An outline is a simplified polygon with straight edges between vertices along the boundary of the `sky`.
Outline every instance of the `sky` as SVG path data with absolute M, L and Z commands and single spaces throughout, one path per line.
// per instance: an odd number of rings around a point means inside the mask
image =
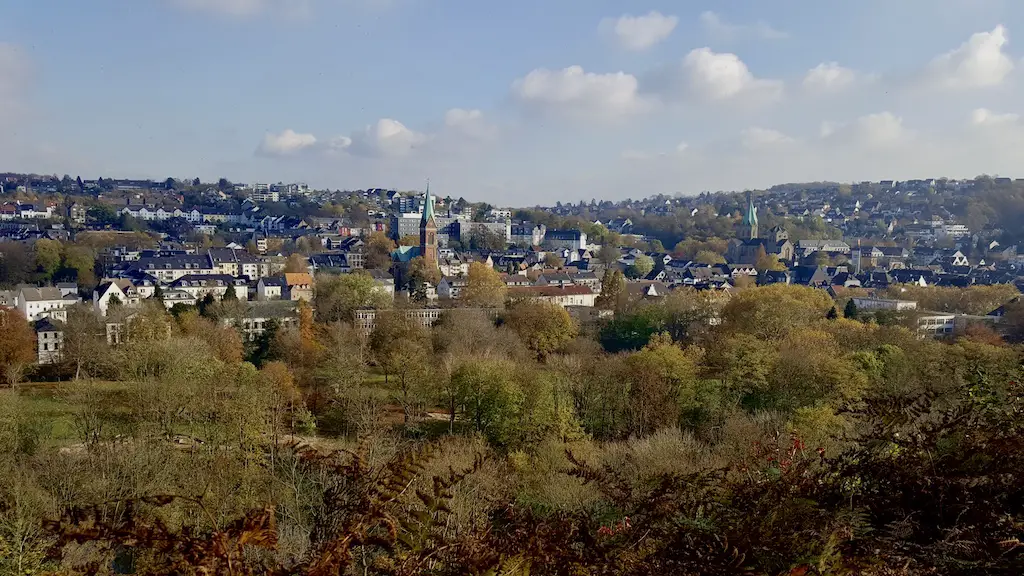
M 1017 0 L 863 0 L 852 2 L 733 0 L 726 2 L 666 0 L 93 0 L 87 2 L 0 0 L 0 170 L 128 178 L 227 178 L 236 182 L 306 182 L 315 187 L 421 189 L 428 178 L 434 193 L 510 206 L 765 187 L 784 182 L 826 180 L 845 182 L 933 177 L 1024 176 L 1024 3 Z

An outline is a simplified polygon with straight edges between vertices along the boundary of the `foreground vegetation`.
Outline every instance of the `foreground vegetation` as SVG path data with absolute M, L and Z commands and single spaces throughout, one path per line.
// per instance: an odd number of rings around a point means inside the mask
M 1024 567 L 1024 387 L 1020 384 L 1022 350 L 981 329 L 948 343 L 922 339 L 902 327 L 839 318 L 824 293 L 797 286 L 749 289 L 726 301 L 683 290 L 656 304 L 618 300 L 616 318 L 602 327 L 581 328 L 560 308 L 523 302 L 496 316 L 454 309 L 429 331 L 393 312 L 381 312 L 376 329 L 366 336 L 333 316 L 320 318 L 303 306 L 297 330 L 275 330 L 245 345 L 235 330 L 188 311 L 173 319 L 157 308 L 146 309 L 131 326 L 127 342 L 114 350 L 73 333 L 61 384 L 0 390 L 0 573 L 287 574 L 1019 574 Z

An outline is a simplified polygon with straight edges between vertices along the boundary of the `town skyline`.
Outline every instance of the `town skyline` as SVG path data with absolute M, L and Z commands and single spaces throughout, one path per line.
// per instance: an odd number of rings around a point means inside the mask
M 0 65 L 9 81 L 1 93 L 0 149 L 14 169 L 160 179 L 170 175 L 251 182 L 304 181 L 316 187 L 421 189 L 427 176 L 443 193 L 506 205 L 535 205 L 555 196 L 564 201 L 765 188 L 779 182 L 900 180 L 940 174 L 955 178 L 1013 172 L 1022 147 L 1020 50 L 1012 39 L 1024 26 L 1024 7 L 1000 0 L 886 3 L 877 1 L 828 8 L 801 1 L 769 8 L 739 1 L 726 9 L 704 4 L 598 2 L 546 10 L 543 18 L 523 18 L 541 8 L 535 3 L 490 12 L 467 4 L 430 5 L 418 0 L 289 3 L 267 0 L 174 0 L 145 11 L 124 11 L 111 0 L 53 15 L 35 5 L 9 6 L 0 22 L 5 38 Z M 103 26 L 118 31 L 109 38 L 84 38 L 83 33 Z M 196 32 L 187 45 L 166 41 L 182 28 Z

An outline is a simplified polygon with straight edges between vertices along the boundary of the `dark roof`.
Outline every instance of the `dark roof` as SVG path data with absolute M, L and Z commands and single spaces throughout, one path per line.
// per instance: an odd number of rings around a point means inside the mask
M 62 322 L 45 317 L 44 318 L 37 320 L 33 323 L 33 327 L 36 333 L 49 332 L 62 332 L 64 327 Z

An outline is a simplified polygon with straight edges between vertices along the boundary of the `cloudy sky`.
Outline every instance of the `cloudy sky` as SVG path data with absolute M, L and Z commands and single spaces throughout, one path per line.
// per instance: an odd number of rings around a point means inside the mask
M 438 193 L 509 205 L 739 189 L 807 179 L 849 181 L 991 174 L 1024 176 L 1024 4 L 1018 0 L 863 0 L 852 2 L 734 0 L 729 2 L 573 0 L 100 0 L 78 2 L 0 0 L 0 170 L 96 176 L 229 178 L 235 181 L 304 181 L 316 186 L 421 188 L 428 176 Z

